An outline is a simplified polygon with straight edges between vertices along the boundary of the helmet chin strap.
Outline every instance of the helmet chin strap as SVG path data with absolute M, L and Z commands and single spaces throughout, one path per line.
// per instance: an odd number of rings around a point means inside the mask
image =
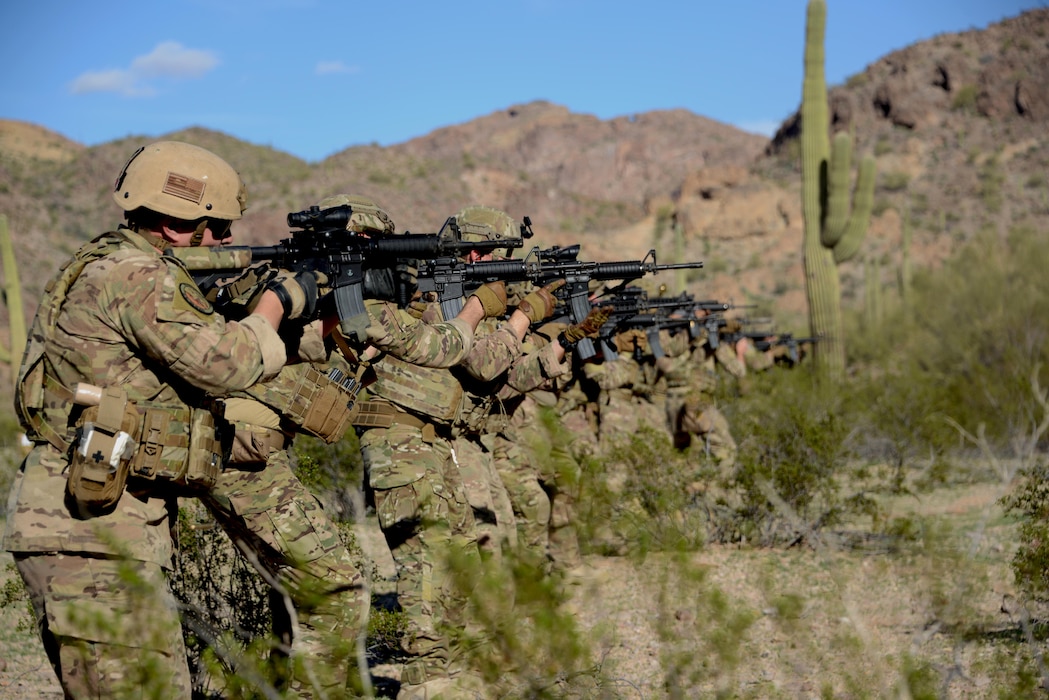
M 205 218 L 199 221 L 192 236 L 191 235 L 190 244 L 192 246 L 199 246 L 202 244 L 205 230 L 208 225 L 208 220 Z

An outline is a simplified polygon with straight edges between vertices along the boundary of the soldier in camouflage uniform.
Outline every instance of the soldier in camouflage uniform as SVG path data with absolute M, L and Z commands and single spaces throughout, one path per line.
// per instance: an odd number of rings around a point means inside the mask
M 369 388 L 369 411 L 387 416 L 387 425 L 378 424 L 361 434 L 362 453 L 380 524 L 398 568 L 398 599 L 410 622 L 404 651 L 413 658 L 403 668 L 401 698 L 426 698 L 439 691 L 446 697 L 471 696 L 466 687 L 476 680 L 464 672 L 461 646 L 449 637 L 448 631 L 463 628 L 464 591 L 453 581 L 444 563 L 449 551 L 468 562 L 479 558 L 482 548 L 496 556 L 502 538 L 512 535 L 512 510 L 484 445 L 476 438 L 491 412 L 493 381 L 506 372 L 520 352 L 521 338 L 531 322 L 526 309 L 543 318 L 552 311 L 554 302 L 550 290 L 539 290 L 503 324 L 486 319 L 465 359 L 451 370 L 430 369 L 388 357 L 375 366 L 377 379 Z M 455 219 L 464 241 L 511 237 L 516 233 L 508 216 L 495 227 L 487 220 L 494 210 L 475 208 L 463 211 Z M 420 318 L 427 321 L 441 318 L 437 300 L 419 300 L 412 306 Z M 468 261 L 481 260 L 480 251 L 470 251 Z M 478 517 L 487 522 L 480 533 L 477 527 Z M 497 532 L 501 519 L 504 535 Z
M 422 592 L 425 588 L 427 615 L 433 598 L 433 563 L 416 554 L 417 550 L 448 545 L 462 552 L 477 551 L 472 539 L 473 525 L 461 482 L 456 483 L 457 474 L 446 474 L 440 468 L 442 446 L 423 442 L 423 419 L 398 409 L 393 401 L 378 401 L 373 397 L 398 384 L 402 372 L 447 372 L 447 368 L 462 361 L 472 346 L 474 330 L 486 315 L 501 316 L 505 311 L 505 291 L 501 285 L 486 285 L 470 298 L 458 317 L 449 321 L 422 319 L 398 308 L 392 300 L 398 297 L 392 281 L 379 279 L 365 305 L 371 320 L 363 344 L 350 335 L 333 334 L 352 362 L 359 362 L 357 376 L 367 383 L 378 378 L 368 389 L 372 399 L 361 402 L 352 420 L 361 432 L 362 454 L 375 500 L 377 516 L 400 568 L 420 571 L 419 586 L 403 593 L 404 605 L 410 612 L 423 607 Z M 321 210 L 348 204 L 357 211 L 376 210 L 376 216 L 366 220 L 352 217 L 348 225 L 357 235 L 388 235 L 396 232 L 392 220 L 370 200 L 352 195 L 333 195 L 318 203 Z M 439 637 L 425 629 L 413 638 L 412 648 L 429 648 Z M 446 603 L 440 579 L 436 585 L 438 607 Z M 406 401 L 419 400 L 409 386 Z M 452 342 L 465 334 L 471 342 L 465 344 Z
M 241 322 L 227 322 L 216 314 L 180 262 L 162 253 L 171 246 L 214 245 L 229 238 L 229 222 L 240 218 L 247 198 L 239 175 L 215 154 L 181 142 L 157 142 L 136 151 L 119 175 L 113 197 L 125 212 L 127 224 L 84 245 L 47 286 L 35 318 L 16 386 L 16 407 L 32 447 L 12 485 L 4 540 L 30 593 L 44 647 L 67 697 L 121 697 L 135 693 L 190 698 L 191 684 L 175 601 L 167 585 L 165 571 L 171 567 L 177 496 L 202 492 L 214 484 L 223 451 L 216 429 L 222 422 L 210 397 L 246 389 L 277 374 L 286 360 L 285 344 L 276 333 L 283 320 L 306 316 L 316 304 L 316 279 L 282 277 L 262 294 L 255 311 Z
M 717 407 L 715 397 L 717 385 L 717 363 L 729 363 L 733 372 L 738 372 L 742 367 L 730 346 L 720 343 L 714 350 L 704 334 L 691 341 L 687 332 L 669 333 L 661 330 L 662 342 L 666 356 L 655 361 L 660 378 L 666 382 L 666 417 L 676 446 L 681 450 L 691 446 L 693 436 L 702 439 L 703 452 L 725 477 L 731 473 L 735 463 L 736 445 L 731 435 L 727 421 Z
M 746 371 L 731 343 L 711 342 L 705 332 L 694 338 L 682 332 L 662 340 L 666 356 L 655 361 L 662 381 L 666 383 L 667 418 L 675 445 L 680 449 L 689 449 L 693 444 L 693 438 L 699 438 L 703 456 L 695 480 L 686 487 L 691 494 L 703 494 L 710 505 L 716 502 L 736 504 L 737 496 L 730 486 L 735 478 L 735 461 L 737 450 L 727 419 L 717 406 L 715 395 L 720 367 L 742 382 Z
M 327 697 L 341 697 L 351 669 L 355 642 L 364 631 L 369 601 L 360 575 L 334 524 L 329 520 L 317 498 L 300 482 L 291 469 L 290 442 L 300 431 L 332 443 L 343 437 L 351 422 L 361 375 L 330 343 L 301 345 L 297 350 L 302 364 L 286 366 L 275 379 L 232 394 L 226 402 L 225 416 L 235 429 L 232 455 L 214 487 L 201 498 L 207 508 L 240 547 L 252 551 L 254 565 L 262 567 L 266 580 L 277 581 L 294 603 L 299 625 L 289 631 L 278 625 L 278 632 L 293 639 L 297 662 L 313 666 L 309 671 L 296 676 L 291 686 L 302 696 L 306 677 L 316 679 Z M 423 362 L 453 363 L 462 356 L 461 332 L 447 324 L 425 325 L 412 323 L 419 335 L 427 333 L 434 347 L 416 344 L 411 352 L 385 343 L 383 349 Z M 346 229 L 355 234 L 388 234 L 394 226 L 387 213 L 365 197 L 343 197 L 338 202 L 353 207 Z M 397 316 L 375 313 L 370 335 L 378 342 L 392 333 L 385 325 Z M 292 618 L 277 608 L 274 615 L 286 626 Z M 377 312 L 382 302 L 370 300 L 366 307 Z M 239 293 L 252 298 L 258 291 L 250 288 Z M 232 308 L 251 305 L 249 300 Z
M 570 329 L 560 324 L 547 324 L 537 332 L 529 332 L 524 339 L 522 356 L 514 364 L 497 394 L 498 404 L 494 407 L 490 430 L 494 434 L 492 451 L 495 465 L 509 496 L 517 526 L 518 544 L 523 550 L 536 554 L 547 570 L 571 568 L 579 564 L 579 548 L 570 516 L 572 497 L 578 482 L 578 464 L 567 450 L 568 435 L 551 436 L 548 431 L 557 429 L 543 413 L 543 409 L 551 413 L 557 403 L 558 381 L 569 378 L 572 370 L 571 356 L 565 350 L 584 337 L 595 338 L 607 317 L 607 311 L 596 309 L 581 323 Z

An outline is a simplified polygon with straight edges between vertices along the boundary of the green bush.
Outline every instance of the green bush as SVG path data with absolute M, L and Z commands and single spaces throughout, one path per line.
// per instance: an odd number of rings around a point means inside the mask
M 951 109 L 957 111 L 971 111 L 975 109 L 976 101 L 978 93 L 978 89 L 976 85 L 968 84 L 960 87 L 951 102 Z

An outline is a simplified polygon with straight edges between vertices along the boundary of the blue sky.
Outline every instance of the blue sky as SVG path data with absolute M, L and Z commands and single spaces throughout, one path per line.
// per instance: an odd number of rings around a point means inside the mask
M 769 133 L 796 108 L 800 100 L 805 0 L 633 0 L 447 0 L 443 2 L 328 0 L 110 0 L 30 0 L 4 3 L 0 13 L 0 117 L 36 123 L 89 146 L 129 135 L 156 136 L 189 126 L 204 126 L 315 161 L 359 143 L 395 144 L 520 103 L 541 98 L 602 119 L 659 109 L 680 108 L 751 131 Z M 974 29 L 1046 4 L 1045 0 L 828 0 L 827 81 L 837 84 L 893 50 L 942 33 Z

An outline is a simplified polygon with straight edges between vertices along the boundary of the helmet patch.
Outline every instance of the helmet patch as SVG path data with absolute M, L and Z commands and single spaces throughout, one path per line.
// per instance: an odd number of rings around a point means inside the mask
M 201 202 L 206 185 L 204 181 L 192 177 L 168 171 L 166 180 L 161 192 L 198 204 Z

